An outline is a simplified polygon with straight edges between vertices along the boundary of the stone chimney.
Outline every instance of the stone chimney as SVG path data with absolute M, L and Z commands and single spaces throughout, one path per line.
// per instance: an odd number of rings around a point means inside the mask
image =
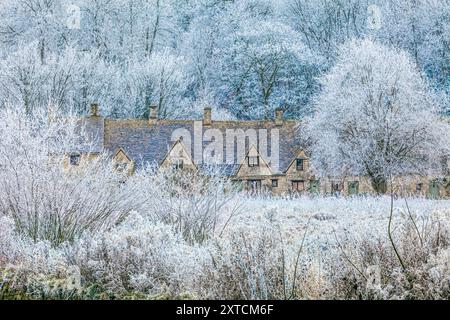
M 283 109 L 279 108 L 278 107 L 275 111 L 275 124 L 278 126 L 282 126 L 283 124 Z
M 93 117 L 99 117 L 99 107 L 97 103 L 92 103 L 90 107 L 90 116 Z
M 212 112 L 210 107 L 206 107 L 204 108 L 203 125 L 208 126 L 210 126 L 212 122 L 211 117 Z
M 158 107 L 156 105 L 152 105 L 148 108 L 150 109 L 149 112 L 149 120 L 157 120 L 158 118 Z

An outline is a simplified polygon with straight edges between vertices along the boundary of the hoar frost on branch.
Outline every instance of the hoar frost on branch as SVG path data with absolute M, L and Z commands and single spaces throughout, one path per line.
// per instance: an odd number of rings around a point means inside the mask
M 45 112 L 33 112 L 32 115 L 8 108 L 1 110 L 0 131 L 2 142 L 0 146 L 0 195 L 0 210 L 2 215 L 13 219 L 18 230 L 34 240 L 46 240 L 56 244 L 73 240 L 84 232 L 107 228 L 143 202 L 136 194 L 136 186 L 119 184 L 123 177 L 113 173 L 112 161 L 107 161 L 106 155 L 102 155 L 97 159 L 93 159 L 87 164 L 81 163 L 75 170 L 67 167 L 67 154 L 79 147 L 80 141 L 84 141 L 83 134 L 77 134 L 77 122 L 69 118 L 49 120 Z M 84 143 L 84 151 L 93 150 L 93 145 Z
M 164 95 L 168 112 L 161 112 L 161 116 L 174 117 L 201 116 L 201 108 L 195 107 L 207 95 L 215 107 L 225 109 L 230 116 L 236 118 L 263 118 L 271 108 L 284 107 L 288 117 L 302 117 L 308 110 L 310 99 L 319 92 L 318 78 L 335 64 L 338 47 L 353 38 L 372 37 L 382 44 L 389 44 L 408 52 L 421 71 L 427 76 L 433 88 L 448 100 L 448 48 L 450 3 L 445 0 L 422 1 L 364 0 L 329 1 L 289 0 L 280 2 L 271 0 L 215 1 L 112 0 L 79 1 L 3 0 L 0 7 L 0 59 L 7 63 L 0 66 L 0 104 L 19 101 L 22 107 L 31 109 L 42 102 L 63 100 L 78 113 L 86 114 L 90 103 L 95 100 L 102 105 L 104 116 L 123 117 L 146 117 L 144 103 L 158 103 L 161 97 L 159 78 L 147 75 L 149 59 L 158 70 L 159 56 L 183 58 L 183 64 L 175 60 L 175 85 Z M 369 6 L 376 6 L 381 16 L 381 26 L 372 29 L 366 24 L 370 17 Z M 9 67 L 17 56 L 34 57 L 22 61 L 23 76 Z M 46 77 L 41 73 L 48 68 L 56 72 L 70 71 L 70 77 Z M 47 87 L 56 85 L 67 92 L 47 90 L 35 92 L 34 85 L 37 81 Z M 143 83 L 130 81 L 130 69 L 136 79 L 144 79 L 149 89 L 144 93 L 140 92 Z M 300 56 L 293 54 L 293 47 L 308 49 L 312 53 Z M 76 51 L 74 63 L 66 59 L 67 49 Z M 67 11 L 69 5 L 75 9 L 76 16 Z M 79 26 L 71 24 L 72 19 L 79 19 Z M 23 92 L 17 96 L 17 87 Z M 14 79 L 10 84 L 5 78 Z M 80 54 L 89 58 L 79 58 Z
M 316 168 L 321 174 L 337 175 L 369 175 L 375 190 L 379 192 L 386 192 L 386 182 L 395 175 L 414 174 L 433 174 L 438 175 L 443 161 L 449 152 L 450 125 L 438 114 L 441 110 L 432 92 L 411 58 L 406 53 L 366 39 L 353 41 L 341 47 L 336 64 L 322 80 L 322 91 L 314 102 L 314 116 L 309 119 L 305 130 L 312 140 L 311 155 Z

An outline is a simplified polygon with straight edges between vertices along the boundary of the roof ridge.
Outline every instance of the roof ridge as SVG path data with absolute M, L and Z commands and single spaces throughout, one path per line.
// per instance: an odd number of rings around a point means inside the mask
M 275 124 L 275 120 L 212 120 L 212 124 L 208 126 L 216 124 L 271 124 Z M 151 125 L 158 124 L 177 124 L 181 123 L 184 124 L 188 123 L 192 123 L 196 121 L 203 121 L 200 119 L 159 119 Z M 122 119 L 104 118 L 104 121 L 110 122 L 123 123 L 145 123 L 146 125 L 150 121 L 147 119 L 130 118 Z M 285 119 L 284 122 L 290 124 L 297 123 L 301 123 L 303 120 L 291 119 Z

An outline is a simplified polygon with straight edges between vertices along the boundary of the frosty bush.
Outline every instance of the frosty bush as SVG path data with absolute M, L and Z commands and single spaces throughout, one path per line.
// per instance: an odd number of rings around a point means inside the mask
M 213 167 L 207 168 L 201 172 L 195 170 L 191 171 L 181 171 L 170 168 L 163 168 L 150 167 L 140 172 L 130 179 L 129 183 L 138 186 L 140 197 L 148 200 L 148 206 L 144 212 L 155 223 L 161 222 L 174 226 L 177 231 L 181 233 L 186 240 L 191 243 L 201 243 L 209 238 L 220 235 L 230 223 L 240 212 L 242 208 L 238 200 L 237 188 L 229 179 L 223 178 L 221 170 Z
M 102 155 L 90 161 L 83 161 L 74 171 L 66 166 L 66 156 L 83 138 L 83 131 L 78 133 L 76 121 L 69 118 L 49 120 L 45 112 L 37 111 L 30 115 L 8 108 L 0 110 L 0 134 L 2 141 L 0 148 L 0 215 L 12 218 L 18 231 L 36 241 L 47 240 L 56 245 L 68 240 L 73 240 L 87 230 L 92 231 L 108 227 L 121 216 L 133 209 L 141 201 L 133 195 L 135 186 L 128 184 L 120 184 L 122 177 L 113 172 L 111 163 Z M 86 145 L 87 152 L 92 149 L 92 145 Z
M 449 249 L 449 220 L 448 201 L 410 200 L 411 215 L 402 207 L 395 207 L 395 223 L 394 240 L 406 268 L 402 268 L 387 236 L 386 227 L 389 217 L 388 206 L 378 206 L 379 198 L 346 199 L 304 198 L 300 200 L 283 200 L 284 207 L 280 208 L 280 200 L 268 199 L 263 200 L 240 198 L 247 203 L 244 212 L 225 229 L 221 236 L 212 236 L 200 244 L 189 243 L 174 225 L 154 221 L 150 214 L 133 212 L 108 230 L 87 231 L 82 237 L 55 247 L 47 241 L 35 242 L 13 229 L 14 221 L 7 217 L 0 218 L 0 294 L 4 298 L 138 299 L 181 298 L 186 297 L 204 299 L 265 299 L 448 299 Z M 334 219 L 315 219 L 314 215 L 332 210 L 339 212 Z
M 268 299 L 282 296 L 282 287 L 283 281 L 281 249 L 279 241 L 270 233 L 273 231 L 268 228 L 261 228 L 257 232 L 246 230 L 235 230 L 230 238 L 224 241 L 218 241 L 214 242 L 211 253 L 212 262 L 208 265 L 204 266 L 202 281 L 202 291 L 208 298 L 217 299 L 223 298 L 232 299 Z
M 137 293 L 149 297 L 176 297 L 184 293 L 188 293 L 199 272 L 202 259 L 201 248 L 190 246 L 185 242 L 180 233 L 175 232 L 171 226 L 160 223 L 153 224 L 149 219 L 136 213 L 133 213 L 118 226 L 105 233 L 97 235 L 93 239 L 87 238 L 78 243 L 72 255 L 81 271 L 84 281 L 95 284 L 110 297 L 124 297 Z
M 398 247 L 402 261 L 405 265 L 405 269 L 403 269 L 391 245 L 385 238 L 367 239 L 349 241 L 340 247 L 341 251 L 334 263 L 334 267 L 330 268 L 333 289 L 340 293 L 341 298 L 348 299 L 448 299 L 450 295 L 448 280 L 448 275 L 450 271 L 450 253 L 449 249 L 450 231 L 448 224 L 442 226 L 440 221 L 433 218 L 424 220 L 419 229 L 416 229 L 415 221 L 405 218 L 395 239 Z
M 307 274 L 300 264 L 299 258 L 302 253 L 302 243 L 293 242 L 287 245 L 283 242 L 283 237 L 277 227 L 266 221 L 255 226 L 234 228 L 223 241 L 214 241 L 210 250 L 211 260 L 210 264 L 203 266 L 203 272 L 201 278 L 201 291 L 204 297 L 212 299 L 249 299 L 253 300 L 268 299 L 295 299 L 302 296 L 301 287 Z

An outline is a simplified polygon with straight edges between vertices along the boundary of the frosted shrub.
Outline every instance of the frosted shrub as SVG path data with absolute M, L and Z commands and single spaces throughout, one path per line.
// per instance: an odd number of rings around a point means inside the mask
M 31 239 L 19 233 L 15 229 L 14 222 L 11 218 L 5 217 L 0 217 L 0 299 L 42 299 L 55 298 L 60 299 L 73 298 L 77 295 L 77 290 L 73 285 L 76 281 L 73 267 L 68 266 L 64 252 L 64 248 L 55 249 L 49 241 L 41 241 L 35 242 Z
M 185 293 L 190 294 L 189 290 L 199 273 L 202 257 L 201 248 L 188 245 L 178 233 L 173 231 L 172 227 L 161 223 L 154 224 L 148 218 L 132 212 L 121 224 L 102 234 L 96 235 L 93 239 L 87 238 L 79 242 L 73 255 L 76 259 L 76 263 L 80 268 L 84 281 L 94 284 L 107 293 L 109 297 L 124 297 L 136 295 L 143 297 L 175 297 Z
M 256 237 L 242 230 L 234 232 L 230 240 L 222 242 L 215 242 L 212 253 L 212 265 L 205 266 L 203 281 L 207 282 L 203 286 L 202 291 L 210 298 L 217 299 L 221 298 L 232 299 L 270 299 L 280 295 L 282 289 L 280 285 L 283 281 L 281 250 L 279 242 L 270 235 L 270 230 L 261 230 L 261 233 Z
M 241 211 L 241 207 L 238 200 L 237 189 L 229 179 L 225 179 L 219 170 L 211 168 L 201 172 L 195 170 L 191 171 L 180 171 L 169 168 L 154 168 L 150 167 L 132 177 L 129 183 L 142 186 L 139 189 L 140 198 L 147 199 L 146 207 L 142 209 L 142 213 L 147 215 L 150 220 L 156 223 L 160 222 L 172 225 L 189 243 L 201 243 L 210 238 L 222 234 L 224 230 Z
M 84 132 L 75 121 L 68 118 L 49 121 L 44 112 L 37 111 L 29 115 L 7 108 L 0 110 L 0 134 L 2 141 L 0 148 L 0 216 L 8 216 L 14 220 L 17 231 L 28 236 L 35 241 L 47 240 L 56 245 L 68 240 L 73 240 L 87 230 L 93 231 L 110 225 L 140 202 L 135 198 L 134 185 L 119 183 L 123 178 L 113 172 L 111 161 L 107 161 L 107 155 L 99 155 L 97 159 L 83 162 L 75 169 L 67 168 L 67 153 L 75 149 L 84 138 Z M 88 143 L 85 147 L 88 153 L 93 147 Z
M 303 240 L 284 239 L 284 235 L 277 225 L 268 220 L 261 222 L 255 222 L 251 225 L 240 225 L 229 231 L 224 239 L 218 239 L 211 244 L 210 254 L 212 259 L 211 264 L 204 266 L 201 282 L 201 291 L 205 298 L 222 299 L 293 299 L 313 295 L 312 287 L 306 288 L 305 283 L 311 279 L 313 265 L 304 259 Z
M 66 298 L 77 299 L 178 298 L 187 297 L 203 299 L 323 299 L 448 299 L 449 249 L 449 214 L 448 201 L 410 200 L 411 213 L 401 207 L 396 207 L 394 219 L 394 241 L 405 268 L 400 263 L 387 236 L 388 208 L 376 205 L 380 198 L 350 199 L 319 199 L 283 200 L 283 208 L 278 199 L 252 200 L 251 206 L 246 197 L 240 197 L 240 201 L 246 202 L 245 211 L 219 235 L 212 236 L 199 244 L 188 242 L 174 224 L 155 221 L 151 214 L 132 212 L 108 229 L 88 230 L 72 241 L 55 246 L 48 241 L 34 241 L 24 234 L 15 230 L 15 222 L 11 217 L 0 217 L 0 294 L 2 298 Z M 336 213 L 334 219 L 315 219 L 316 214 L 332 211 Z
M 0 217 L 0 268 L 5 265 L 7 261 L 14 261 L 13 255 L 14 255 L 15 248 L 10 240 L 12 238 L 14 231 L 14 221 L 7 217 Z
M 366 238 L 359 240 L 348 240 L 342 244 L 333 264 L 330 268 L 330 274 L 334 291 L 329 293 L 334 296 L 338 294 L 340 298 L 349 299 L 448 299 L 450 295 L 448 280 L 448 275 L 450 271 L 450 253 L 449 249 L 450 237 L 450 229 L 448 223 L 442 224 L 438 219 L 426 219 L 420 224 L 405 216 L 394 239 L 401 261 L 405 267 L 403 268 L 391 245 L 385 237 L 379 236 L 374 239 Z

